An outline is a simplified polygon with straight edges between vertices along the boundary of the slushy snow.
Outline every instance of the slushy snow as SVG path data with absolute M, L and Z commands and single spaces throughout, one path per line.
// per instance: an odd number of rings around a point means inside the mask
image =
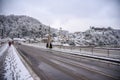
M 6 55 L 5 64 L 6 62 L 5 71 L 6 71 L 5 75 L 5 79 L 8 80 L 33 80 L 32 76 L 30 74 L 27 69 L 22 62 L 19 57 L 16 50 L 12 44 L 10 48 L 9 46 L 7 57 Z

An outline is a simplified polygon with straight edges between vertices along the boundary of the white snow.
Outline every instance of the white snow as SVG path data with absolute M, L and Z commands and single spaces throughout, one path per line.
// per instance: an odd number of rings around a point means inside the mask
M 0 42 L 3 42 L 12 41 L 12 39 L 8 37 L 6 38 L 0 39 Z
M 33 79 L 29 72 L 20 59 L 16 50 L 12 44 L 11 47 L 9 47 L 7 56 L 6 57 L 5 61 L 6 65 L 5 70 L 6 71 L 5 76 L 6 80 L 33 80 Z
M 63 46 L 71 46 L 68 44 L 63 44 Z
M 63 45 L 59 42 L 54 42 L 51 44 L 56 45 Z
M 25 39 L 21 38 L 13 38 L 13 40 L 18 41 L 25 41 Z
M 108 46 L 109 44 L 109 48 L 111 46 L 112 47 L 116 47 L 116 46 L 120 47 L 120 30 L 111 29 L 107 28 L 104 28 L 102 31 L 102 28 L 98 28 L 92 29 L 92 28 L 84 32 L 82 32 L 71 34 L 74 35 L 69 38 L 73 38 L 75 42 L 75 44 L 84 45 L 82 46 L 87 45 L 91 45 L 104 46 Z

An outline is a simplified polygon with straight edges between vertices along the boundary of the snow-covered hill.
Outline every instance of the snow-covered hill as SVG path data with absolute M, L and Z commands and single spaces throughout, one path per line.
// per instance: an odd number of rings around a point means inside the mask
M 106 45 L 111 46 L 120 46 L 120 30 L 116 30 L 109 27 L 107 28 L 99 28 L 91 27 L 90 29 L 84 32 L 78 32 L 74 33 L 74 38 L 75 36 L 74 40 L 76 44 L 83 45 L 89 45 L 104 46 L 108 46 Z
M 101 28 L 91 27 L 90 29 L 84 32 L 80 32 L 70 33 L 68 31 L 55 29 L 54 28 L 50 28 L 50 30 L 52 37 L 53 41 L 58 43 L 74 45 L 87 46 L 85 45 L 90 46 L 90 45 L 97 46 L 107 46 L 105 45 L 112 46 L 120 46 L 120 30 L 113 29 L 109 27 L 107 28 Z M 38 21 L 38 20 L 28 16 L 21 15 L 21 16 L 12 15 L 6 16 L 4 15 L 0 15 L 0 36 L 14 38 L 27 38 L 25 37 L 33 39 L 37 38 L 41 38 L 41 39 L 45 37 L 49 32 L 49 27 L 51 26 L 47 26 Z
M 32 38 L 35 37 L 42 37 L 46 34 L 48 33 L 49 28 L 50 27 L 43 24 L 37 20 L 31 17 L 26 16 L 22 15 L 22 16 L 11 15 L 7 16 L 3 15 L 0 15 L 0 32 L 2 36 L 6 37 L 8 36 L 12 38 L 17 37 L 27 37 L 27 36 Z M 51 32 L 55 31 L 55 29 L 51 28 Z

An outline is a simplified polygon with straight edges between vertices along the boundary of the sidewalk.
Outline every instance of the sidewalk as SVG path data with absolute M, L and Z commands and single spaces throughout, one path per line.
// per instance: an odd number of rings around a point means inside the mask
M 0 48 L 0 51 L 1 55 L 7 54 L 6 55 L 4 59 L 5 60 L 1 62 L 4 63 L 2 68 L 0 69 L 4 70 L 4 73 L 0 73 L 5 76 L 2 77 L 6 80 L 34 80 L 34 79 L 28 69 L 28 67 L 26 67 L 24 63 L 23 62 L 23 61 L 18 53 L 16 49 L 13 45 L 9 46 L 7 45 L 9 44 L 4 44 L 6 45 L 2 45 L 4 46 Z
M 50 50 L 58 51 L 62 52 L 69 53 L 77 55 L 80 55 L 86 57 L 97 59 L 108 61 L 118 63 L 119 64 L 120 63 L 120 59 L 116 59 L 108 57 L 102 56 L 100 56 L 94 55 L 88 52 L 86 53 L 80 53 L 80 52 L 76 50 L 64 49 L 57 48 L 53 48 Z M 25 44 L 25 43 L 22 45 L 26 45 L 36 47 L 38 48 L 47 49 L 45 45 L 41 44 L 43 45 L 37 44 L 39 45 L 31 44 Z

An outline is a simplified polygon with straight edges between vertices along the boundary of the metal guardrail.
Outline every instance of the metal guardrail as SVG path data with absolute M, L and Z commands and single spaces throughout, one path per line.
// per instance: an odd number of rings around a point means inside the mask
M 104 48 L 100 47 L 102 48 L 98 47 L 95 47 L 91 46 L 93 47 L 89 46 L 69 46 L 57 45 L 53 45 L 53 48 L 56 48 L 66 50 L 73 52 L 80 53 L 81 54 L 85 54 L 97 56 L 110 58 L 115 59 L 119 59 L 120 61 L 120 48 Z M 38 45 L 41 46 L 39 45 L 46 46 L 46 43 L 33 43 L 32 44 Z
M 56 47 L 60 49 L 68 50 L 81 53 L 82 54 L 89 54 L 99 56 L 108 57 L 109 58 L 120 59 L 120 49 L 116 48 L 100 48 L 94 47 L 80 46 L 66 46 L 58 45 L 54 45 L 54 47 Z

